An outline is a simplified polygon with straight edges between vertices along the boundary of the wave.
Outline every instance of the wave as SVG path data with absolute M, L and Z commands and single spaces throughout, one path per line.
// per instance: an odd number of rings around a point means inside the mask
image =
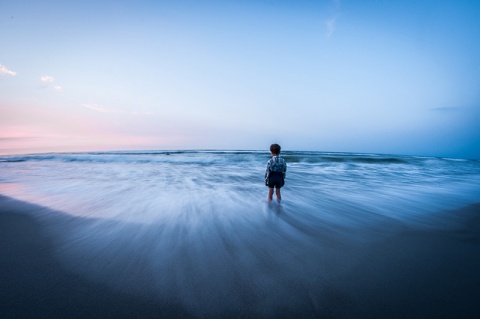
M 158 211 L 173 217 L 192 208 L 208 211 L 219 203 L 229 203 L 240 210 L 260 201 L 265 195 L 263 179 L 267 160 L 270 156 L 266 151 L 152 151 L 148 152 L 56 153 L 3 157 L 0 163 L 0 193 L 77 214 L 84 215 L 95 214 L 101 218 L 136 219 L 148 222 L 159 219 Z M 393 212 L 397 215 L 405 216 L 417 212 L 462 202 L 469 203 L 478 201 L 480 188 L 480 166 L 478 162 L 461 162 L 432 158 L 371 154 L 286 151 L 282 153 L 288 164 L 285 198 L 305 212 L 336 211 L 346 206 L 355 207 L 355 211 L 364 210 L 388 216 Z
M 343 155 L 335 156 L 311 156 L 291 155 L 283 156 L 287 162 L 292 163 L 349 163 L 372 164 L 410 164 L 412 161 L 408 159 L 397 158 L 393 157 L 374 157 L 370 156 L 356 157 L 347 156 Z
M 235 150 L 231 151 L 219 150 L 190 150 L 154 151 L 129 151 L 62 153 L 55 153 L 37 154 L 13 156 L 0 156 L 0 163 L 13 163 L 47 161 L 65 162 L 120 163 L 135 163 L 140 164 L 145 163 L 166 162 L 188 164 L 210 164 L 230 162 L 241 163 L 239 162 L 266 161 L 270 157 L 270 153 L 263 151 L 251 151 Z M 293 164 L 297 163 L 308 164 L 349 164 L 353 165 L 357 164 L 408 165 L 429 165 L 433 163 L 461 161 L 459 160 L 438 158 L 432 157 L 423 157 L 391 155 L 346 153 L 317 152 L 307 151 L 287 151 L 282 153 L 282 157 L 289 163 Z M 460 160 L 462 161 L 478 163 L 480 161 L 470 160 Z

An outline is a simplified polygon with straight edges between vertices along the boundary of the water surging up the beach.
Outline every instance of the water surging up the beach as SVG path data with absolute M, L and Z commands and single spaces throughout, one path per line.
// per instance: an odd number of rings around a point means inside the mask
M 318 289 L 328 286 L 334 278 L 348 271 L 353 250 L 341 249 L 400 232 L 406 224 L 422 228 L 448 226 L 450 221 L 438 213 L 476 203 L 480 198 L 480 161 L 365 154 L 311 152 L 283 152 L 288 168 L 282 203 L 266 204 L 267 189 L 262 182 L 269 153 L 253 151 L 153 151 L 144 152 L 66 153 L 0 157 L 0 194 L 48 207 L 59 212 L 58 216 L 38 215 L 39 219 L 59 218 L 66 220 L 50 232 L 55 233 L 59 259 L 71 270 L 130 293 L 156 295 L 160 298 L 185 306 L 188 310 L 201 315 L 220 315 L 227 309 L 241 312 L 247 305 L 253 314 L 270 316 L 282 300 L 282 310 L 302 306 L 317 308 L 315 296 L 323 294 Z
M 244 214 L 258 215 L 266 196 L 266 188 L 263 184 L 264 166 L 270 155 L 261 152 L 178 151 L 174 152 L 120 152 L 98 153 L 67 153 L 1 157 L 0 193 L 53 208 L 72 215 L 137 223 L 150 223 L 170 219 L 178 221 L 182 215 L 187 215 L 189 219 L 199 217 L 203 219 L 218 215 L 228 215 L 233 211 L 239 210 Z M 377 216 L 410 220 L 414 216 L 421 216 L 425 213 L 454 208 L 474 202 L 480 198 L 480 162 L 476 161 L 434 158 L 342 153 L 300 152 L 287 152 L 282 154 L 288 164 L 288 168 L 283 207 L 287 209 L 299 209 L 304 214 L 308 212 L 326 219 L 343 219 L 341 212 L 355 211 L 354 215 L 368 214 L 367 218 Z

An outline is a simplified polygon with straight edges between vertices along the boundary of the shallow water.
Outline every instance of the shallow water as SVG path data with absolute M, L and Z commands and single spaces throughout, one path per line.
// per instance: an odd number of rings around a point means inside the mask
M 255 216 L 265 214 L 264 202 L 267 190 L 263 183 L 264 172 L 268 155 L 263 152 L 250 152 L 179 151 L 165 152 L 69 153 L 0 157 L 0 193 L 43 205 L 78 216 L 148 224 L 168 220 L 182 222 L 179 215 L 185 214 L 190 218 L 201 216 L 202 220 L 236 211 Z M 354 210 L 356 216 L 365 214 L 369 225 L 372 218 L 393 218 L 408 221 L 439 210 L 458 208 L 477 201 L 480 197 L 480 161 L 416 157 L 410 157 L 341 153 L 301 152 L 285 152 L 284 156 L 288 164 L 287 179 L 282 206 L 287 211 L 301 210 L 303 214 L 314 215 L 318 218 L 345 223 L 355 223 L 360 221 L 344 215 Z
M 345 290 L 356 291 L 353 287 L 339 288 L 338 279 L 346 285 L 345 276 L 360 265 L 355 261 L 369 244 L 396 236 L 408 229 L 456 229 L 455 219 L 443 212 L 476 203 L 480 198 L 480 161 L 364 154 L 308 152 L 287 152 L 283 154 L 288 166 L 286 184 L 282 191 L 282 204 L 266 202 L 267 189 L 262 182 L 268 155 L 263 152 L 179 151 L 174 152 L 139 152 L 71 153 L 0 157 L 0 193 L 12 197 L 51 208 L 62 213 L 57 216 L 39 213 L 38 218 L 45 221 L 58 220 L 48 230 L 55 235 L 58 257 L 67 269 L 129 293 L 152 296 L 184 306 L 191 312 L 200 316 L 233 314 L 261 316 L 267 317 L 297 313 L 300 308 L 306 315 L 317 314 L 332 295 L 342 298 L 352 298 Z

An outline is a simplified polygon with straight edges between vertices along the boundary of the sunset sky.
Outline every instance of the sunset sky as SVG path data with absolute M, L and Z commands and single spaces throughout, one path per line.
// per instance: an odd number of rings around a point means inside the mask
M 152 1 L 104 1 L 2 0 L 0 7 L 0 154 L 64 151 L 126 150 L 221 149 L 263 150 L 275 141 L 286 150 L 309 150 L 417 155 L 480 159 L 480 1 L 345 1 Z

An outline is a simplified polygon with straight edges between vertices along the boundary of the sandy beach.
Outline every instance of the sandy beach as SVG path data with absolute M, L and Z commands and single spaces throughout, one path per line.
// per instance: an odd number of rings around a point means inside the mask
M 46 229 L 47 225 L 41 223 L 31 216 L 36 213 L 58 215 L 59 213 L 46 208 L 22 202 L 0 196 L 0 245 L 2 253 L 0 264 L 0 273 L 2 285 L 0 291 L 0 313 L 3 318 L 132 318 L 183 317 L 187 314 L 179 307 L 172 305 L 162 305 L 161 301 L 136 298 L 114 291 L 106 286 L 78 276 L 65 270 L 55 258 L 53 238 L 47 234 Z
M 287 285 L 292 295 L 291 300 L 286 300 L 282 292 L 270 291 L 268 302 L 258 298 L 245 299 L 242 307 L 228 306 L 228 292 L 223 293 L 224 298 L 208 298 L 209 294 L 218 295 L 205 289 L 202 293 L 205 306 L 221 309 L 214 316 L 252 318 L 256 317 L 351 318 L 479 318 L 480 310 L 480 208 L 479 203 L 457 211 L 445 212 L 452 221 L 452 226 L 441 226 L 421 230 L 405 227 L 394 236 L 379 236 L 379 241 L 371 240 L 354 245 L 337 245 L 343 257 L 332 255 L 330 260 L 325 262 L 328 266 L 317 268 L 326 270 L 312 278 L 311 264 L 307 262 L 304 269 L 298 268 L 298 274 L 289 277 L 282 283 L 282 276 L 272 276 L 282 285 Z M 77 273 L 65 268 L 58 259 L 56 237 L 49 229 L 57 229 L 55 223 L 59 223 L 66 233 L 85 221 L 43 207 L 0 196 L 0 242 L 2 257 L 0 263 L 1 285 L 0 312 L 3 318 L 143 318 L 210 317 L 207 311 L 192 312 L 183 306 L 180 299 L 177 303 L 156 293 L 137 294 L 125 289 L 117 289 L 83 273 Z M 247 275 L 256 269 L 237 269 L 231 275 L 237 283 L 244 282 L 243 287 L 230 287 L 233 291 L 241 288 L 246 295 L 262 288 L 262 282 L 252 283 Z M 174 289 L 183 290 L 203 288 L 179 281 Z M 139 271 L 135 276 L 144 276 L 145 283 L 149 281 L 149 271 Z M 280 256 L 265 256 L 264 262 L 268 265 L 270 259 Z M 299 251 L 297 256 L 300 260 L 309 258 Z M 211 273 L 212 279 L 216 279 L 217 274 Z M 120 260 L 116 267 L 123 267 Z M 271 273 L 277 272 L 273 266 Z M 290 278 L 298 278 L 297 283 Z M 199 271 L 192 267 L 191 272 Z M 325 243 L 335 246 L 334 242 Z

